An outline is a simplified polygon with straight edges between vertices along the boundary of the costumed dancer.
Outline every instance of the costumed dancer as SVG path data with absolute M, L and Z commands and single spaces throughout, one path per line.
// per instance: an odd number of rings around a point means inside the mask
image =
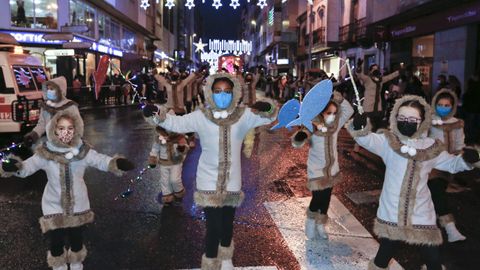
M 364 111 L 370 119 L 373 127 L 373 131 L 376 131 L 380 126 L 384 115 L 381 96 L 382 94 L 383 84 L 388 82 L 396 78 L 400 74 L 398 70 L 390 74 L 383 76 L 380 72 L 377 64 L 373 64 L 369 67 L 369 71 L 368 75 L 363 74 L 362 69 L 363 60 L 358 59 L 357 63 L 356 74 L 359 79 L 362 83 L 365 89 L 364 94 L 364 98 L 363 105 Z
M 2 162 L 2 177 L 16 176 L 24 178 L 31 175 L 39 170 L 45 170 L 48 180 L 42 198 L 42 208 L 43 216 L 39 220 L 42 232 L 47 233 L 50 239 L 50 249 L 47 253 L 47 261 L 49 266 L 56 270 L 68 270 L 67 262 L 70 264 L 70 270 L 83 270 L 83 262 L 87 254 L 82 235 L 86 224 L 93 222 L 94 214 L 91 209 L 86 186 L 83 178 L 86 167 L 94 167 L 103 171 L 109 171 L 119 176 L 125 171 L 133 169 L 134 165 L 126 159 L 118 156 L 112 157 L 96 152 L 89 144 L 82 140 L 83 132 L 83 124 L 80 117 L 75 113 L 64 111 L 56 114 L 49 122 L 46 127 L 47 141 L 37 147 L 34 155 L 23 162 L 17 158 L 13 157 L 6 162 Z M 66 237 L 71 247 L 66 251 L 65 244 Z
M 66 98 L 67 90 L 67 82 L 65 77 L 61 76 L 42 83 L 42 90 L 44 101 L 41 105 L 41 109 L 39 121 L 33 130 L 24 136 L 24 142 L 28 147 L 37 142 L 40 137 L 42 137 L 46 130 L 46 127 L 52 117 L 56 114 L 60 112 L 66 111 L 78 116 L 78 118 L 83 130 L 83 122 L 78 109 L 78 103 Z
M 358 144 L 373 153 L 381 157 L 386 166 L 385 177 L 373 230 L 380 239 L 380 247 L 374 260 L 370 262 L 369 269 L 387 269 L 388 265 L 396 250 L 400 248 L 402 242 L 412 245 L 419 245 L 428 270 L 442 270 L 439 246 L 442 242 L 442 235 L 436 223 L 436 215 L 430 192 L 427 185 L 429 173 L 434 169 L 445 171 L 452 173 L 473 169 L 471 164 L 479 161 L 479 155 L 476 150 L 464 148 L 462 155 L 453 155 L 448 153 L 440 141 L 427 137 L 427 133 L 431 127 L 432 121 L 432 114 L 430 106 L 420 97 L 407 95 L 397 100 L 390 116 L 390 128 L 380 133 L 371 133 L 371 125 L 365 114 L 358 114 L 347 125 L 347 129 Z
M 327 105 L 323 111 L 312 121 L 314 125 L 314 134 L 310 133 L 307 129 L 303 128 L 295 133 L 292 137 L 292 145 L 295 147 L 302 147 L 308 140 L 310 147 L 307 164 L 308 180 L 307 187 L 312 193 L 312 198 L 307 209 L 307 218 L 305 224 L 305 234 L 310 239 L 314 239 L 318 234 L 321 238 L 328 239 L 325 229 L 325 224 L 328 218 L 327 214 L 333 187 L 340 180 L 339 175 L 339 170 L 337 144 L 338 134 L 341 129 L 347 121 L 353 114 L 353 109 L 349 102 L 345 100 L 339 92 L 334 92 L 333 98 Z
M 170 74 L 170 79 L 167 79 L 163 76 L 157 76 L 156 79 L 160 84 L 164 86 L 167 91 L 167 102 L 166 106 L 174 111 L 178 115 L 182 115 L 186 113 L 184 101 L 184 87 L 188 84 L 193 80 L 194 80 L 196 76 L 193 72 L 185 78 L 183 79 L 180 78 L 180 74 L 176 71 L 172 71 Z
M 463 130 L 464 126 L 463 120 L 454 117 L 458 103 L 458 99 L 455 93 L 448 89 L 442 89 L 435 94 L 432 100 L 432 107 L 434 110 L 432 124 L 429 135 L 432 138 L 442 141 L 447 151 L 451 154 L 459 154 L 465 146 L 465 135 Z M 461 234 L 456 227 L 454 218 L 448 207 L 446 190 L 448 185 L 447 179 L 453 178 L 453 175 L 443 171 L 433 170 L 429 178 L 428 186 L 432 195 L 432 198 L 439 221 L 440 225 L 446 230 L 448 238 L 448 242 L 453 242 L 465 240 L 467 238 Z
M 183 160 L 184 162 L 189 147 L 185 135 L 171 132 L 170 132 L 158 126 L 155 128 L 156 134 L 148 161 L 150 167 L 155 168 L 158 163 L 160 170 L 160 184 L 162 195 L 162 202 L 165 206 L 171 204 L 175 199 L 179 200 L 183 198 L 185 194 L 185 190 L 182 181 L 182 174 Z
M 196 204 L 203 207 L 206 217 L 206 246 L 201 265 L 201 269 L 233 269 L 232 260 L 234 245 L 232 241 L 234 216 L 236 208 L 240 205 L 244 198 L 244 194 L 241 189 L 241 150 L 242 142 L 248 131 L 253 128 L 271 123 L 275 120 L 277 111 L 276 105 L 271 101 L 258 101 L 249 108 L 245 107 L 239 103 L 242 93 L 241 85 L 233 75 L 223 73 L 209 76 L 204 90 L 208 106 L 184 116 L 175 116 L 167 114 L 167 108 L 148 105 L 144 107 L 144 114 L 149 122 L 176 133 L 195 132 L 199 135 L 202 148 L 196 175 L 196 190 L 194 197 Z
M 257 69 L 256 74 L 248 73 L 245 75 L 243 92 L 243 96 L 242 100 L 245 105 L 251 105 L 255 104 L 256 100 L 256 86 L 260 78 L 260 74 Z

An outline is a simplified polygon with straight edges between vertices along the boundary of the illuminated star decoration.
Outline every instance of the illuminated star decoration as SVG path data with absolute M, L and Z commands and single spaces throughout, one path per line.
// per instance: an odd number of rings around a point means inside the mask
M 216 8 L 218 11 L 219 7 L 223 6 L 222 5 L 221 0 L 213 0 L 213 2 L 212 6 Z
M 141 2 L 140 7 L 144 9 L 145 10 L 149 7 L 150 7 L 149 1 L 147 0 L 141 0 Z
M 308 0 L 308 3 L 311 5 L 313 5 L 313 0 Z
M 262 9 L 267 6 L 266 0 L 258 0 L 257 6 L 258 6 Z
M 195 7 L 194 0 L 187 0 L 185 5 L 189 10 L 193 7 Z
M 175 6 L 174 1 L 175 0 L 167 0 L 165 6 L 170 9 L 174 6 Z
M 192 43 L 194 44 L 196 48 L 195 52 L 202 51 L 200 52 L 204 52 L 204 46 L 205 48 L 208 44 L 202 42 L 202 39 L 200 38 L 198 43 Z
M 229 6 L 233 7 L 233 9 L 235 9 L 239 6 L 240 6 L 239 2 L 238 1 L 240 0 L 232 0 Z

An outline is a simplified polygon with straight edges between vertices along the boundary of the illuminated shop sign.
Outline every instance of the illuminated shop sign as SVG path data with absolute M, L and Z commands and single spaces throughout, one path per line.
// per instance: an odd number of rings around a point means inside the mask
M 245 53 L 249 54 L 252 50 L 252 43 L 251 41 L 239 40 L 226 40 L 210 39 L 208 44 L 210 45 L 208 46 L 211 51 L 216 51 L 228 53 L 239 54 Z
M 43 37 L 44 33 L 20 32 L 12 31 L 0 31 L 0 32 L 12 35 L 19 43 L 42 44 L 48 45 L 49 44 L 61 44 L 65 42 L 61 40 L 44 40 Z M 115 55 L 113 56 L 123 57 L 123 53 L 121 50 L 105 45 L 101 44 L 85 39 L 75 36 L 72 42 L 91 42 L 92 46 L 88 49 L 95 51 L 106 54 Z

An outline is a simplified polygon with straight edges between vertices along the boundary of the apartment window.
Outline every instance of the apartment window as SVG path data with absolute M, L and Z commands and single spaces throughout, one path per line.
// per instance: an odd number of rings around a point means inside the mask
M 121 43 L 121 39 L 120 24 L 107 15 L 103 14 L 104 13 L 99 13 L 98 16 L 98 23 L 99 41 L 104 44 L 115 45 L 113 46 L 120 47 Z
M 89 5 L 81 1 L 75 0 L 70 0 L 70 25 L 85 25 L 89 27 L 89 31 L 81 34 L 94 38 L 95 38 L 94 33 L 95 13 L 95 9 Z
M 122 48 L 128 50 L 132 51 L 136 51 L 135 37 L 135 33 L 126 28 L 123 28 L 123 29 Z
M 10 0 L 11 18 L 11 25 L 17 27 L 31 28 L 40 29 L 55 29 L 58 27 L 57 20 L 57 14 L 58 6 L 56 0 Z

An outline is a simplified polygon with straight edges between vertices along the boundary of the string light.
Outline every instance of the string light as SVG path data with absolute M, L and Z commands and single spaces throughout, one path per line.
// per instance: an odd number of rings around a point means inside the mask
M 185 5 L 189 10 L 193 7 L 195 7 L 194 0 L 187 0 Z
M 145 11 L 149 6 L 150 8 L 150 4 L 148 0 L 141 0 L 141 2 L 140 7 L 144 9 Z
M 267 6 L 266 0 L 258 0 L 257 6 L 258 6 L 262 9 Z
M 216 8 L 218 10 L 222 5 L 221 0 L 213 0 L 213 2 L 212 6 Z
M 152 168 L 149 164 L 148 166 L 143 168 L 139 173 L 138 175 L 130 179 L 129 182 L 127 189 L 119 194 L 114 198 L 115 201 L 121 198 L 122 199 L 127 199 L 134 191 L 134 186 L 143 179 L 143 176 L 147 170 Z
M 10 162 L 8 158 L 7 157 L 12 151 L 18 148 L 20 148 L 24 146 L 24 143 L 15 143 L 13 142 L 10 146 L 0 149 L 0 158 L 2 162 L 8 163 Z
M 174 5 L 175 7 L 174 0 L 166 0 L 166 2 L 165 6 L 170 9 L 171 9 Z
M 232 6 L 234 10 L 235 9 L 240 6 L 239 2 L 238 1 L 240 0 L 232 0 L 230 4 L 231 8 Z

